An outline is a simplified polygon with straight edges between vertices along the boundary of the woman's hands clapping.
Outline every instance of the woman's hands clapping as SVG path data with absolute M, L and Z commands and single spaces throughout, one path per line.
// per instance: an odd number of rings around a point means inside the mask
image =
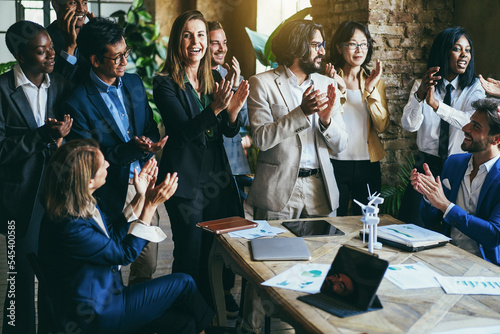
M 249 84 L 247 80 L 243 80 L 240 84 L 237 90 L 234 94 L 227 108 L 228 113 L 229 117 L 229 124 L 232 125 L 235 123 L 239 112 L 243 106 L 249 94 Z
M 215 90 L 213 94 L 213 102 L 211 103 L 211 107 L 213 111 L 216 116 L 223 110 L 227 108 L 233 96 L 233 92 L 231 88 L 232 79 L 227 80 L 223 79 L 220 83 L 215 83 Z

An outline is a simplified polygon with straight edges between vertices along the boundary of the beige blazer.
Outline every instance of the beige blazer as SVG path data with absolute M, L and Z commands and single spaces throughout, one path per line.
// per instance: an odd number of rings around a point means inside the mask
M 258 157 L 255 178 L 248 197 L 249 204 L 264 210 L 278 212 L 282 211 L 290 198 L 298 176 L 301 154 L 301 141 L 298 134 L 312 125 L 299 106 L 291 110 L 293 101 L 287 75 L 283 66 L 279 67 L 254 76 L 250 78 L 250 94 L 248 100 L 248 111 L 253 142 L 260 150 Z M 321 170 L 332 211 L 338 207 L 339 194 L 331 163 L 329 159 L 329 149 L 335 152 L 339 152 L 347 146 L 348 134 L 341 114 L 342 108 L 338 94 L 330 126 L 322 132 L 319 124 L 317 124 L 316 141 L 316 152 L 319 159 Z M 311 75 L 315 88 L 323 92 L 327 91 L 328 84 L 333 83 L 337 86 L 335 80 L 316 73 Z

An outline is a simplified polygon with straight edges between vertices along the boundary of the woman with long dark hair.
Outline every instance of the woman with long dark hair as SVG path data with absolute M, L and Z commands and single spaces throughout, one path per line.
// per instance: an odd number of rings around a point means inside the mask
M 243 215 L 242 207 L 224 148 L 222 135 L 233 138 L 239 131 L 240 123 L 239 112 L 249 92 L 248 82 L 243 80 L 236 92 L 231 91 L 231 80 L 221 79 L 217 72 L 212 72 L 207 23 L 200 11 L 189 11 L 180 15 L 175 21 L 171 30 L 165 65 L 162 71 L 154 80 L 154 98 L 162 116 L 169 139 L 164 149 L 160 166 L 159 178 L 169 172 L 177 172 L 179 177 L 179 188 L 173 198 L 165 204 L 170 218 L 174 243 L 174 259 L 172 271 L 187 273 L 194 278 L 205 297 L 211 296 L 208 284 L 208 257 L 213 237 L 195 226 L 199 222 L 239 215 Z M 230 288 L 231 282 L 227 282 L 224 287 Z
M 352 198 L 365 203 L 367 195 L 367 183 L 372 193 L 381 190 L 381 173 L 380 162 L 385 156 L 385 152 L 378 135 L 386 130 L 389 125 L 389 119 L 385 91 L 385 82 L 381 79 L 382 71 L 381 61 L 377 59 L 375 69 L 370 71 L 368 67 L 373 51 L 373 40 L 367 27 L 358 22 L 350 21 L 341 24 L 332 38 L 330 46 L 330 60 L 333 65 L 327 64 L 326 73 L 337 81 L 342 94 L 341 101 L 344 110 L 343 117 L 349 132 L 349 141 L 345 150 L 331 156 L 340 195 L 337 216 L 347 216 Z M 354 203 L 352 210 L 353 215 L 361 215 L 361 208 Z
M 415 157 L 415 168 L 423 174 L 423 163 L 427 163 L 434 175 L 440 175 L 444 162 L 449 155 L 463 152 L 460 147 L 464 137 L 462 127 L 469 123 L 473 111 L 472 102 L 485 97 L 485 92 L 474 73 L 474 55 L 472 42 L 462 27 L 453 27 L 444 30 L 436 37 L 432 45 L 428 59 L 427 70 L 421 80 L 416 80 L 411 90 L 408 102 L 404 108 L 401 122 L 404 129 L 411 132 L 417 131 L 417 144 L 419 152 Z M 421 197 L 409 183 L 404 196 L 398 218 L 408 223 L 413 223 L 424 226 L 419 213 L 419 205 Z
M 200 295 L 192 278 L 184 274 L 175 274 L 159 277 L 153 280 L 129 286 L 123 285 L 120 268 L 134 261 L 148 242 L 161 242 L 166 236 L 159 228 L 150 224 L 157 206 L 170 198 L 177 189 L 177 178 L 175 174 L 167 174 L 164 180 L 155 186 L 158 170 L 154 159 L 149 160 L 143 167 L 140 173 L 135 172 L 134 181 L 137 194 L 121 215 L 110 221 L 99 208 L 93 195 L 106 181 L 108 164 L 99 148 L 97 142 L 91 139 L 78 139 L 66 143 L 55 152 L 47 168 L 43 185 L 43 191 L 46 214 L 41 226 L 39 258 L 42 270 L 45 274 L 48 286 L 40 286 L 40 294 L 49 293 L 54 309 L 59 328 L 67 328 L 84 333 L 200 333 L 211 320 L 214 314 Z M 47 309 L 42 300 L 39 316 L 40 333 L 60 331 L 45 313 Z

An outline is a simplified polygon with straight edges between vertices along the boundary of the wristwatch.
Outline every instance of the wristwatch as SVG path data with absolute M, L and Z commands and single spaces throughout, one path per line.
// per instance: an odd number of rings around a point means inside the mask
M 414 95 L 415 99 L 420 103 L 425 99 L 420 99 L 418 96 L 417 92 L 415 92 Z

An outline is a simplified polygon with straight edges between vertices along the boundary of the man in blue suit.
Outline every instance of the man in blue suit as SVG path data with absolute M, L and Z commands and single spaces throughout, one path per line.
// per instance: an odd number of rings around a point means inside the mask
M 495 264 L 500 265 L 500 119 L 500 100 L 492 99 L 482 99 L 471 104 L 475 110 L 470 122 L 462 128 L 465 135 L 461 148 L 470 153 L 451 155 L 445 163 L 441 177 L 434 178 L 428 166 L 424 164 L 425 174 L 418 173 L 414 168 L 410 179 L 415 190 L 424 195 L 421 205 L 421 212 L 423 220 L 428 225 L 435 225 L 443 221 L 443 232 L 452 237 L 454 244 Z
M 127 46 L 123 34 L 123 29 L 111 19 L 97 18 L 91 20 L 81 28 L 77 40 L 79 50 L 91 65 L 91 69 L 85 80 L 76 87 L 70 97 L 64 101 L 62 108 L 68 111 L 75 121 L 69 138 L 92 138 L 97 140 L 106 159 L 110 164 L 106 184 L 96 192 L 99 205 L 108 217 L 113 218 L 120 215 L 125 205 L 136 195 L 132 182 L 135 171 L 139 172 L 144 163 L 157 151 L 163 148 L 167 137 L 159 141 L 159 132 L 148 101 L 143 83 L 137 75 L 124 73 L 130 50 Z M 156 268 L 157 250 L 156 244 L 150 243 L 131 267 L 130 282 L 135 283 L 151 279 Z M 158 225 L 158 213 L 152 225 Z

